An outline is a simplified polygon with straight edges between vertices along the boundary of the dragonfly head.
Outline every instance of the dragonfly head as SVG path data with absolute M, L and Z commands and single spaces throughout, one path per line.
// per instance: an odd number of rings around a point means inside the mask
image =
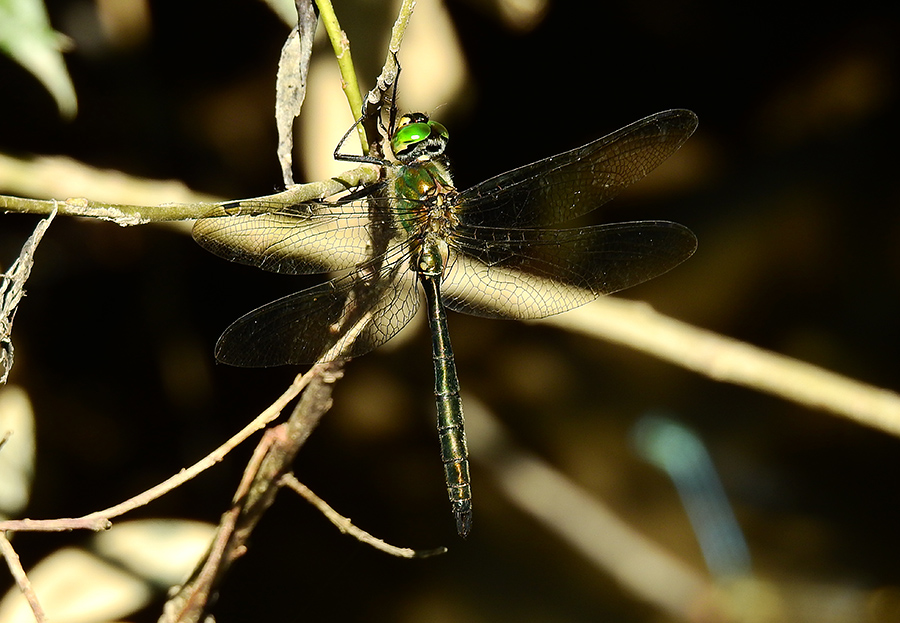
M 424 113 L 409 113 L 400 118 L 395 131 L 391 139 L 391 148 L 396 158 L 404 164 L 427 161 L 438 157 L 443 154 L 450 136 L 443 124 L 430 120 Z

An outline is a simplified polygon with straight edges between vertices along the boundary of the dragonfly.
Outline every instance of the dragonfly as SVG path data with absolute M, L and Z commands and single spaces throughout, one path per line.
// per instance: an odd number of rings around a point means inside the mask
M 472 497 L 460 387 L 448 330 L 446 309 L 489 318 L 536 319 L 564 312 L 608 294 L 639 284 L 667 272 L 693 254 L 698 241 L 688 227 L 662 219 L 589 225 L 572 223 L 601 206 L 662 163 L 690 137 L 697 125 L 697 116 L 689 110 L 670 110 L 654 114 L 583 146 L 503 173 L 462 191 L 454 187 L 446 151 L 449 137 L 446 127 L 422 113 L 409 113 L 391 122 L 390 146 L 393 159 L 376 160 L 383 168 L 381 181 L 334 197 L 293 204 L 254 200 L 227 202 L 195 223 L 192 236 L 203 248 L 226 259 L 282 274 L 314 274 L 341 267 L 347 273 L 254 309 L 227 327 L 214 348 L 217 361 L 234 366 L 255 367 L 304 364 L 363 355 L 388 341 L 416 315 L 422 291 L 431 334 L 439 444 L 447 490 L 459 535 L 465 537 L 472 527 Z

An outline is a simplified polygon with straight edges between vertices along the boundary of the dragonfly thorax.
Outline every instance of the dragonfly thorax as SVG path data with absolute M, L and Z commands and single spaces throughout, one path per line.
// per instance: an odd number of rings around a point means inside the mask
M 436 158 L 399 165 L 387 171 L 392 187 L 392 194 L 396 202 L 396 209 L 400 224 L 408 233 L 417 235 L 423 242 L 427 231 L 438 237 L 444 237 L 450 234 L 452 228 L 456 223 L 456 218 L 453 212 L 458 193 L 453 186 L 445 155 Z

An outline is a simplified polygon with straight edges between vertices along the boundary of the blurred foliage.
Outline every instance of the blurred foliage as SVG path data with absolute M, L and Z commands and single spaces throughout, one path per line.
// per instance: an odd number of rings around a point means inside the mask
M 51 28 L 43 0 L 1 0 L 0 5 L 0 49 L 34 75 L 55 99 L 61 115 L 66 118 L 73 118 L 77 111 L 77 101 L 74 89 L 62 56 L 62 51 L 67 47 L 68 39 Z

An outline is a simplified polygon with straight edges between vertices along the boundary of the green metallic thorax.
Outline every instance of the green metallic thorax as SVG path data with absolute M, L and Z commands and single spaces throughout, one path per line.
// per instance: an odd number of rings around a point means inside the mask
M 421 230 L 422 223 L 431 217 L 440 220 L 450 217 L 449 211 L 451 203 L 447 200 L 449 194 L 455 194 L 449 170 L 443 157 L 422 162 L 413 162 L 409 164 L 398 164 L 390 171 L 393 195 L 396 199 L 396 212 L 400 225 L 410 234 Z M 426 231 L 434 227 L 425 227 Z M 433 213 L 436 208 L 439 213 Z

